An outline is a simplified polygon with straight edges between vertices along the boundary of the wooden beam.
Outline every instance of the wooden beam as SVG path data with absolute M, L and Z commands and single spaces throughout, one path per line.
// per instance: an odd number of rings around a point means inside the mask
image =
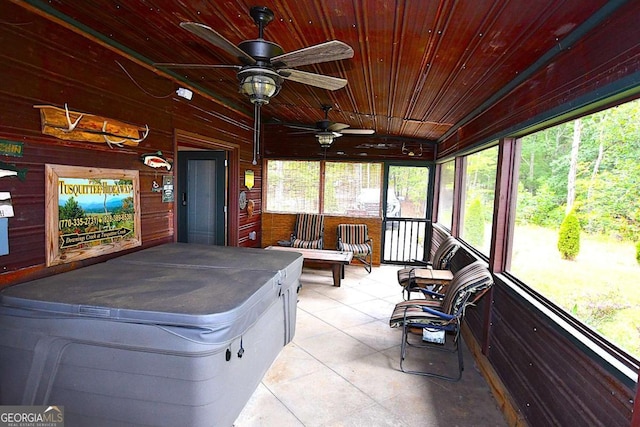
M 517 198 L 518 172 L 520 161 L 521 146 L 516 139 L 504 138 L 499 141 L 499 147 L 495 194 L 494 199 L 493 220 L 491 242 L 490 265 L 492 273 L 503 273 L 507 267 L 510 258 L 513 236 L 513 231 Z

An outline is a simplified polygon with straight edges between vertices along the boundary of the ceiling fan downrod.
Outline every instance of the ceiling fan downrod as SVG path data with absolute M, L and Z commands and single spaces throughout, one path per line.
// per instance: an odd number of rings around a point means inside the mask
M 250 10 L 250 15 L 258 27 L 259 31 L 258 39 L 263 39 L 264 33 L 264 28 L 274 19 L 274 15 L 273 11 L 268 8 L 264 6 L 253 6 Z
M 260 132 L 261 124 L 261 117 L 260 110 L 262 103 L 260 102 L 254 102 L 254 121 L 253 144 L 253 159 L 252 164 L 257 166 L 257 159 L 259 155 Z

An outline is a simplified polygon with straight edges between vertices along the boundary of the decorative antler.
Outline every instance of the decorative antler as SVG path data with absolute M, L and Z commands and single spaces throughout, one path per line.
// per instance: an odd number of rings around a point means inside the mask
M 139 143 L 139 142 L 143 141 L 147 137 L 149 133 L 149 129 L 148 125 L 145 124 L 145 131 L 142 138 L 138 139 L 130 140 L 133 142 Z
M 148 137 L 150 130 L 148 124 L 143 127 L 100 116 L 70 110 L 66 102 L 63 109 L 48 105 L 33 105 L 40 110 L 43 134 L 48 135 L 64 140 L 78 141 L 108 144 L 110 148 L 128 146 L 135 146 Z M 72 121 L 72 115 L 76 115 L 76 120 Z
M 67 133 L 73 131 L 80 121 L 84 116 L 84 114 L 80 114 L 79 116 L 74 123 L 71 123 L 71 121 L 67 103 L 65 103 L 65 113 L 68 124 L 68 129 L 62 129 L 62 131 Z
M 106 131 L 107 125 L 107 121 L 104 121 L 103 124 L 102 131 L 104 132 L 102 135 L 105 141 L 110 148 L 113 148 L 112 144 L 117 146 L 121 148 L 123 147 L 123 143 L 127 141 L 127 139 L 123 139 L 120 141 L 113 141 L 108 138 Z
M 105 141 L 110 148 L 113 148 L 112 144 L 122 148 L 124 143 L 129 141 L 138 143 L 142 141 L 147 137 L 149 133 L 149 129 L 148 125 L 145 125 L 145 131 L 142 138 L 138 139 L 123 138 L 122 140 L 118 141 L 114 141 L 109 139 L 107 135 L 107 121 L 104 120 L 102 130 L 104 132 L 102 135 Z

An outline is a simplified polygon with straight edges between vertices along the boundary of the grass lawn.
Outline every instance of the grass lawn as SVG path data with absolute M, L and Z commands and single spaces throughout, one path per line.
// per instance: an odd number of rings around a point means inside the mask
M 526 283 L 625 350 L 640 360 L 640 266 L 636 261 L 634 244 L 606 237 L 581 234 L 580 251 L 575 261 L 562 260 L 556 246 L 558 231 L 534 226 L 516 226 L 514 239 L 513 256 L 510 271 Z

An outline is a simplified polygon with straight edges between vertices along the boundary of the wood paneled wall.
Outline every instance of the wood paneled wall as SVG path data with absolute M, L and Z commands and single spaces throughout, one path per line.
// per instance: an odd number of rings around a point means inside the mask
M 600 357 L 578 344 L 576 339 L 515 292 L 497 276 L 491 299 L 484 299 L 483 304 L 490 304 L 490 334 L 487 358 L 520 410 L 521 415 L 533 425 L 548 426 L 572 425 L 607 426 L 621 426 L 630 425 L 635 393 L 634 388 L 617 378 L 601 364 L 597 362 Z M 476 338 L 481 337 L 484 319 L 467 317 Z M 484 313 L 486 308 L 482 305 L 473 310 L 475 315 Z
M 373 241 L 373 252 L 372 261 L 374 265 L 380 265 L 381 255 L 382 222 L 381 218 L 361 217 L 325 216 L 325 229 L 324 238 L 325 249 L 334 250 L 337 245 L 337 226 L 340 224 L 366 224 L 368 227 L 368 232 Z M 263 232 L 262 241 L 262 247 L 277 245 L 278 240 L 289 240 L 295 225 L 296 214 L 281 214 L 264 212 L 262 215 L 262 228 Z
M 119 169 L 138 170 L 140 174 L 142 248 L 174 241 L 174 203 L 162 203 L 161 194 L 151 191 L 153 181 L 168 173 L 165 169 L 153 169 L 142 164 L 140 154 L 160 151 L 171 160 L 176 160 L 175 131 L 180 129 L 215 140 L 231 143 L 239 146 L 237 163 L 229 166 L 237 169 L 238 188 L 243 189 L 244 169 L 254 169 L 256 186 L 248 194 L 256 203 L 254 214 L 250 219 L 245 211 L 231 210 L 227 214 L 236 217 L 237 228 L 228 230 L 240 246 L 259 246 L 261 218 L 261 165 L 252 165 L 252 118 L 196 93 L 190 102 L 175 96 L 176 85 L 167 79 L 58 24 L 45 19 L 9 2 L 0 2 L 0 8 L 3 24 L 0 28 L 0 61 L 2 65 L 0 83 L 0 139 L 23 142 L 25 154 L 21 157 L 0 156 L 0 161 L 28 169 L 26 181 L 22 182 L 15 178 L 0 178 L 0 191 L 11 192 L 15 215 L 9 221 L 9 255 L 0 256 L 0 287 L 84 266 L 114 256 L 98 257 L 53 268 L 45 268 L 45 252 L 44 167 L 46 163 Z M 39 104 L 63 107 L 66 103 L 71 110 L 98 115 L 150 128 L 149 136 L 136 147 L 110 148 L 105 144 L 65 141 L 42 135 L 39 111 L 33 107 Z M 250 231 L 256 231 L 258 238 L 254 241 L 247 239 Z M 229 194 L 230 198 L 237 200 L 238 194 Z
M 527 299 L 523 293 L 517 292 L 499 275 L 494 275 L 494 286 L 476 305 L 465 312 L 464 338 L 475 357 L 510 425 L 519 426 L 625 426 L 630 425 L 634 407 L 635 387 L 629 380 L 623 380 L 614 374 L 615 369 L 606 369 L 606 363 L 599 363 L 600 356 L 589 350 L 567 331 Z M 463 245 L 454 256 L 454 261 L 464 266 L 478 258 Z

